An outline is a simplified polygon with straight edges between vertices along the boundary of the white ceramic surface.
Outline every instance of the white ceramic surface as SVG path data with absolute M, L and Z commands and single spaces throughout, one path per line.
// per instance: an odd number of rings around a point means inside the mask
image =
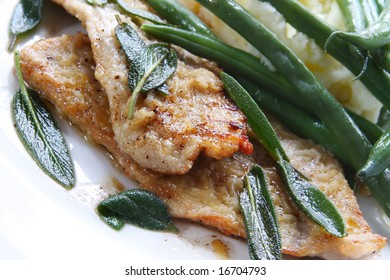
M 91 205 L 98 194 L 99 187 L 106 187 L 112 185 L 112 179 L 116 178 L 125 186 L 136 186 L 136 184 L 120 174 L 112 166 L 104 152 L 91 146 L 66 122 L 59 120 L 75 163 L 77 178 L 76 191 L 66 191 L 43 174 L 22 146 L 15 132 L 10 111 L 11 98 L 18 86 L 13 70 L 13 56 L 5 50 L 8 43 L 7 28 L 16 0 L 0 0 L 0 29 L 0 176 L 1 180 L 0 191 L 0 259 L 85 259 L 103 258 L 152 259 L 218 259 L 222 256 L 215 252 L 211 242 L 219 238 L 229 249 L 229 256 L 233 259 L 248 259 L 246 244 L 242 241 L 226 237 L 197 225 L 180 222 L 176 222 L 182 232 L 178 235 L 148 231 L 131 226 L 126 226 L 119 232 L 115 232 L 102 223 L 95 213 Z M 46 1 L 43 21 L 39 28 L 19 42 L 19 47 L 44 37 L 66 33 L 73 33 L 82 29 L 78 22 L 60 8 Z M 364 214 L 375 231 L 390 238 L 390 224 L 381 211 L 371 199 L 364 198 L 360 200 Z M 383 259 L 390 259 L 390 249 L 388 245 L 376 258 Z

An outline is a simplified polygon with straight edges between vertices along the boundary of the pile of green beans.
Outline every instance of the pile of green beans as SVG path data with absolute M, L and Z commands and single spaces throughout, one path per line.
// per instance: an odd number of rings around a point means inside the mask
M 340 35 L 348 41 L 353 44 L 355 48 L 359 48 L 367 52 L 379 66 L 390 73 L 390 1 L 384 2 L 380 5 L 374 0 L 359 1 L 353 0 L 338 0 L 338 4 L 341 9 L 348 30 Z M 358 171 L 357 175 L 364 181 L 368 181 L 374 176 L 380 177 L 387 173 L 390 165 L 390 128 L 385 131 L 380 129 L 374 130 L 370 130 L 372 138 L 370 140 L 374 145 L 364 166 Z M 353 13 L 348 12 L 349 5 L 354 5 Z M 357 123 L 362 121 L 356 116 Z M 359 123 L 359 127 L 364 126 L 364 123 Z
M 312 39 L 321 47 L 325 46 L 326 42 L 331 34 L 337 31 L 337 30 L 327 24 L 309 11 L 301 4 L 294 0 L 265 0 L 263 1 L 268 2 L 279 11 L 292 26 Z M 362 74 L 359 78 L 360 80 L 375 97 L 388 109 L 390 109 L 390 96 L 389 92 L 390 84 L 390 74 L 381 68 L 369 57 L 363 76 Z M 357 76 L 359 76 L 364 66 L 365 62 L 355 59 L 360 54 L 353 54 L 350 50 L 350 44 L 340 38 L 336 37 L 332 41 L 327 48 L 326 51 Z

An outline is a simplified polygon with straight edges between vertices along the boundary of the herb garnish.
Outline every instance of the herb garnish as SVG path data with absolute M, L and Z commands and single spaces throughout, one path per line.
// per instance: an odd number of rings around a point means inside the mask
M 24 83 L 20 66 L 20 57 L 19 52 L 15 52 L 14 57 L 16 70 L 19 82 L 20 89 L 15 93 L 13 101 L 12 112 L 15 122 L 17 131 L 23 143 L 27 150 L 41 168 L 52 178 L 64 187 L 68 189 L 74 187 L 75 179 L 73 165 L 66 143 L 57 124 L 52 116 L 37 96 L 31 89 L 27 89 Z
M 312 220 L 323 227 L 327 231 L 331 234 L 337 237 L 343 237 L 346 235 L 344 222 L 338 211 L 332 202 L 328 199 L 326 195 L 322 192 L 300 173 L 292 167 L 290 163 L 283 159 L 277 161 L 279 173 L 282 179 L 282 180 L 295 204 Z
M 282 258 L 282 251 L 281 238 L 279 230 L 277 218 L 275 214 L 274 207 L 267 188 L 267 184 L 264 173 L 259 165 L 255 165 L 248 174 L 244 177 L 244 189 L 240 196 L 240 204 L 244 218 L 245 225 L 247 236 L 249 253 L 251 258 L 256 260 L 263 259 L 274 260 Z
M 117 38 L 131 65 L 128 76 L 129 84 L 130 89 L 133 91 L 130 100 L 128 112 L 128 118 L 132 119 L 139 93 L 145 93 L 153 89 L 156 89 L 163 93 L 167 93 L 165 82 L 176 70 L 177 62 L 176 52 L 165 43 L 157 43 L 146 45 L 142 39 L 130 25 L 126 23 L 120 23 L 115 30 Z
M 179 230 L 173 225 L 171 217 L 164 202 L 154 194 L 148 191 L 139 189 L 132 189 L 114 195 L 101 202 L 97 207 L 98 214 L 105 223 L 114 229 L 117 230 L 121 229 L 124 225 L 127 222 L 146 229 L 163 231 L 176 232 Z
M 26 32 L 31 30 L 38 25 L 42 18 L 43 0 L 21 0 L 16 6 L 13 13 L 9 27 L 10 40 L 8 48 L 10 52 L 13 48 L 15 43 L 18 36 Z
M 152 22 L 152 23 L 166 25 L 167 23 L 162 19 L 158 16 L 154 14 L 144 10 L 136 9 L 130 6 L 125 2 L 122 0 L 116 0 L 117 4 L 132 17 L 136 17 Z

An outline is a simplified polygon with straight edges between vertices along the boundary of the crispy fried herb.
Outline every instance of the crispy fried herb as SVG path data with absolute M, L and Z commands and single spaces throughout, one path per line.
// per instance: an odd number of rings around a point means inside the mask
M 255 165 L 248 174 L 244 177 L 244 189 L 240 196 L 240 204 L 244 218 L 245 226 L 247 235 L 249 252 L 251 259 L 265 259 L 272 260 L 281 259 L 282 255 L 282 251 L 281 238 L 279 230 L 277 218 L 274 209 L 273 203 L 271 199 L 267 188 L 267 184 L 264 173 L 259 165 Z
M 151 192 L 144 190 L 134 189 L 119 193 L 108 198 L 100 203 L 97 207 L 98 213 L 102 220 L 111 227 L 117 230 L 121 229 L 124 226 L 125 222 L 139 226 L 146 229 L 162 231 L 176 232 L 179 230 L 172 224 L 172 219 L 164 202 Z
M 16 6 L 13 13 L 9 27 L 10 40 L 8 48 L 10 52 L 14 46 L 18 36 L 23 34 L 31 30 L 38 25 L 42 18 L 43 0 L 21 0 Z
M 129 119 L 132 119 L 139 93 L 145 93 L 152 89 L 156 89 L 160 92 L 167 94 L 167 88 L 164 82 L 176 71 L 177 61 L 176 52 L 164 43 L 158 43 L 147 45 L 132 27 L 126 23 L 120 23 L 116 29 L 116 36 L 131 65 L 128 76 L 129 78 L 129 88 L 133 91 L 130 100 L 128 114 Z
M 20 89 L 15 93 L 13 101 L 12 112 L 15 122 L 17 131 L 23 143 L 28 151 L 41 168 L 51 177 L 65 188 L 73 188 L 75 181 L 74 170 L 72 161 L 65 141 L 58 126 L 53 117 L 33 91 L 26 88 L 21 74 L 19 53 L 15 51 L 15 65 L 19 81 Z

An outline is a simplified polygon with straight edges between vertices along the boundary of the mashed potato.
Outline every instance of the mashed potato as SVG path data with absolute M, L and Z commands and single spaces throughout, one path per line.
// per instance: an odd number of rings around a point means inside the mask
M 278 12 L 270 4 L 256 0 L 235 0 L 249 11 L 280 38 L 288 47 L 294 51 L 297 55 L 326 87 L 343 105 L 370 120 L 376 122 L 380 110 L 382 106 L 380 102 L 366 89 L 360 81 L 353 81 L 354 75 L 324 51 L 305 35 L 297 31 L 285 21 L 284 17 Z M 199 5 L 195 0 L 178 0 L 191 9 L 208 24 L 214 33 L 222 40 L 231 45 L 244 50 L 261 57 L 257 50 L 252 47 L 248 42 L 207 10 Z M 337 4 L 336 0 L 299 0 L 303 4 L 325 21 L 339 29 L 344 29 L 343 19 Z

